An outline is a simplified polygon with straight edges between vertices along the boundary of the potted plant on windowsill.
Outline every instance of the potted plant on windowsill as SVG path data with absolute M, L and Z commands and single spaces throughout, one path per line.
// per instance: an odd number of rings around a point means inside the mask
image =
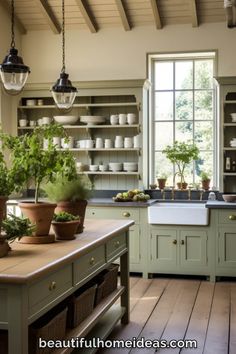
M 56 239 L 61 240 L 71 240 L 75 238 L 75 234 L 78 226 L 80 222 L 80 218 L 79 216 L 75 216 L 69 213 L 62 211 L 53 215 L 52 226 L 56 236 Z
M 211 179 L 208 173 L 204 171 L 202 171 L 200 175 L 202 185 L 202 189 L 207 190 L 209 190 L 210 186 Z
M 180 177 L 180 181 L 177 184 L 178 188 L 182 190 L 187 188 L 187 184 L 185 181 L 185 168 L 193 161 L 198 159 L 199 157 L 199 150 L 196 145 L 183 142 L 181 142 L 175 141 L 173 145 L 172 146 L 168 145 L 162 152 L 171 162 L 177 166 L 177 170 L 178 170 L 175 175 L 177 175 Z
M 161 189 L 161 190 L 165 188 L 167 178 L 166 174 L 161 174 L 157 176 L 157 180 L 159 189 Z
M 25 184 L 33 183 L 35 187 L 35 195 L 34 202 L 20 202 L 19 205 L 24 215 L 28 217 L 32 223 L 36 223 L 35 237 L 41 237 L 35 241 L 35 243 L 45 243 L 54 241 L 54 235 L 48 235 L 56 204 L 39 201 L 39 192 L 42 182 L 46 183 L 54 180 L 56 173 L 61 173 L 68 177 L 73 176 L 76 172 L 75 162 L 72 153 L 68 150 L 61 151 L 53 143 L 53 136 L 62 137 L 66 138 L 66 134 L 63 127 L 55 124 L 35 128 L 31 134 L 26 134 L 22 136 L 14 137 L 9 135 L 3 134 L 2 139 L 4 146 L 10 150 L 11 169 L 18 174 L 21 182 L 24 181 Z M 47 149 L 42 148 L 44 139 L 47 139 L 48 143 Z
M 91 195 L 92 191 L 92 185 L 89 179 L 86 175 L 77 175 L 75 174 L 70 180 L 67 176 L 57 175 L 53 182 L 50 182 L 44 185 L 43 188 L 49 200 L 57 203 L 57 206 L 55 210 L 56 213 L 64 211 L 71 214 L 75 216 L 79 214 L 80 220 L 77 231 L 79 233 L 83 232 L 85 212 L 86 212 L 87 200 Z

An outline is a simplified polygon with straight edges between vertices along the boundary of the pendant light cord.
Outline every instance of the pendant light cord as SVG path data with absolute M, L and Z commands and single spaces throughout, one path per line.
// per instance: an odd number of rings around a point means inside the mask
M 14 26 L 14 22 L 15 18 L 14 13 L 14 0 L 11 0 L 11 47 L 14 48 L 15 48 L 15 41 L 14 37 L 15 39 Z
M 64 0 L 62 0 L 62 72 L 65 73 L 65 9 Z

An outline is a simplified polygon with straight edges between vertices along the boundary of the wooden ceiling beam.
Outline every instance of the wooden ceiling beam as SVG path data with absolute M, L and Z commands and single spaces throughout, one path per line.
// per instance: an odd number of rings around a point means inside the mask
M 162 29 L 162 24 L 159 11 L 158 7 L 157 0 L 150 0 L 151 2 L 152 9 L 154 17 L 155 23 L 157 29 Z
M 127 31 L 131 30 L 131 26 L 129 22 L 128 17 L 123 4 L 122 0 L 115 0 L 116 5 L 122 22 L 123 26 L 125 30 L 126 31 Z
M 98 30 L 98 28 L 94 20 L 92 15 L 86 2 L 86 0 L 76 0 L 76 2 L 83 17 L 87 25 L 92 33 L 96 33 Z
M 46 21 L 49 25 L 52 30 L 55 34 L 59 34 L 61 32 L 61 28 L 60 25 L 57 20 L 47 2 L 47 0 L 34 0 L 35 2 L 38 6 Z
M 26 28 L 25 27 L 16 15 L 15 16 L 15 22 L 18 29 L 21 34 L 26 34 L 27 32 Z M 11 5 L 5 0 L 0 0 L 0 3 L 2 6 L 7 12 L 10 18 L 11 18 Z
M 190 4 L 191 17 L 192 21 L 192 27 L 198 27 L 199 23 L 198 22 L 198 17 L 197 13 L 196 0 L 189 0 Z

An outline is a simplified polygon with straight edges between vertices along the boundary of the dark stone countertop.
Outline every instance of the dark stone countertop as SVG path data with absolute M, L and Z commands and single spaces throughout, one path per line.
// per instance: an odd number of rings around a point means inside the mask
M 212 209 L 236 209 L 236 202 L 229 202 L 221 201 L 215 200 L 217 201 L 207 201 L 206 206 L 207 208 Z
M 88 205 L 91 206 L 103 206 L 122 207 L 138 207 L 145 208 L 153 204 L 158 201 L 155 199 L 151 199 L 147 201 L 143 202 L 131 202 L 133 201 L 127 202 L 116 202 L 110 198 L 90 198 L 92 199 L 88 200 Z

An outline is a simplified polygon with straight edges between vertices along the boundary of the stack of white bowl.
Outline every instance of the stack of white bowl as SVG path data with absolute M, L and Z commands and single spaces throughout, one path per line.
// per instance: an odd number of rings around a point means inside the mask
M 134 172 L 138 171 L 138 163 L 134 162 L 125 162 L 124 161 L 123 166 L 124 171 L 130 172 Z
M 229 144 L 230 144 L 231 147 L 236 147 L 236 138 L 232 138 L 232 139 Z

